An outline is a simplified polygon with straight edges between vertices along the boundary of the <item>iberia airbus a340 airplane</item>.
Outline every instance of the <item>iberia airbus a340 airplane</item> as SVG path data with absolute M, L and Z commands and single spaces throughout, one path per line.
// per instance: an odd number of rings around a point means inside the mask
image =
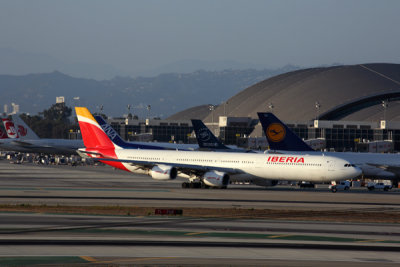
M 190 182 L 181 184 L 185 187 L 211 187 L 226 188 L 231 178 L 238 179 L 239 177 L 272 180 L 283 180 L 300 181 L 321 182 L 336 181 L 354 178 L 361 174 L 361 170 L 345 160 L 335 157 L 319 155 L 275 155 L 233 152 L 214 152 L 132 149 L 120 147 L 112 142 L 96 121 L 87 108 L 81 107 L 75 107 L 85 148 L 78 150 L 82 153 L 108 165 L 127 171 L 138 173 L 147 173 L 155 180 L 169 180 L 174 179 L 178 176 L 188 178 Z

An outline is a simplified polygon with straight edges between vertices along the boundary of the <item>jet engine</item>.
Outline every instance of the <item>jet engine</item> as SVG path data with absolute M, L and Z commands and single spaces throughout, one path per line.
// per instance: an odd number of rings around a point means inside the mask
M 174 167 L 166 165 L 156 165 L 150 170 L 149 174 L 153 179 L 158 180 L 172 180 L 176 178 L 177 176 L 177 169 Z
M 225 187 L 228 185 L 229 181 L 229 175 L 223 172 L 217 171 L 212 171 L 205 173 L 202 178 L 203 183 L 208 186 L 213 187 Z

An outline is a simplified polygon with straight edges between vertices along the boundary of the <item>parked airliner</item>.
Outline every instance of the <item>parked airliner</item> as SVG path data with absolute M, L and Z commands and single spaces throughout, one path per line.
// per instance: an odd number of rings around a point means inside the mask
M 338 157 L 348 161 L 357 166 L 361 169 L 363 174 L 366 178 L 377 179 L 400 179 L 400 154 L 361 153 L 351 152 L 319 152 L 315 151 L 302 140 L 272 113 L 258 113 L 259 118 L 268 141 L 271 150 L 280 153 L 300 154 L 317 155 L 326 155 Z M 279 131 L 279 134 L 275 134 L 275 131 Z
M 276 180 L 280 179 L 287 180 L 321 182 L 349 179 L 359 176 L 361 172 L 359 168 L 352 166 L 348 161 L 330 156 L 290 155 L 273 155 L 250 153 L 239 153 L 188 151 L 137 149 L 125 149 L 118 146 L 108 137 L 87 108 L 81 107 L 75 108 L 79 123 L 85 148 L 79 150 L 83 153 L 113 167 L 132 172 L 142 171 L 148 173 L 153 179 L 162 180 L 168 180 L 175 179 L 178 175 L 189 179 L 191 183 L 182 183 L 183 187 L 199 184 L 203 187 L 211 187 L 226 188 L 232 176 L 244 176 L 270 180 Z
M 251 152 L 255 153 L 255 151 L 250 150 L 246 150 L 242 148 L 238 148 L 237 146 L 227 146 L 222 143 L 212 132 L 201 120 L 192 119 L 191 121 L 195 132 L 197 141 L 199 145 L 199 150 L 209 151 L 234 152 L 242 152 L 244 153 Z
M 6 132 L 6 131 L 0 128 L 0 139 L 7 139 L 8 137 L 8 136 Z
M 156 142 L 139 142 L 141 141 L 128 142 L 124 141 L 116 131 L 99 115 L 95 115 L 94 117 L 97 122 L 112 141 L 120 147 L 123 148 L 157 149 L 161 150 L 165 149 L 174 150 L 178 149 L 179 150 L 197 150 L 199 145 L 195 144 L 178 144 L 174 143 Z
M 0 141 L 0 148 L 3 150 L 33 153 L 56 154 L 61 154 L 66 155 L 77 154 L 76 150 L 83 146 L 82 140 L 56 139 L 40 138 L 17 116 L 12 116 L 13 121 L 3 117 L 3 123 L 6 129 L 7 134 L 9 138 Z

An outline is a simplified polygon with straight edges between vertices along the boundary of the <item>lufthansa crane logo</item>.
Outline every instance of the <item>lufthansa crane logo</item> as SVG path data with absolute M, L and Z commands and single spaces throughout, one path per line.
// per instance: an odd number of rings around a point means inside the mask
M 268 141 L 277 142 L 278 142 L 282 141 L 285 137 L 286 133 L 285 129 L 283 125 L 279 123 L 272 123 L 267 129 L 266 134 L 268 138 Z
M 208 139 L 209 141 L 211 137 L 207 129 L 203 128 L 199 130 L 199 136 L 200 140 L 202 140 L 204 142 L 208 141 Z

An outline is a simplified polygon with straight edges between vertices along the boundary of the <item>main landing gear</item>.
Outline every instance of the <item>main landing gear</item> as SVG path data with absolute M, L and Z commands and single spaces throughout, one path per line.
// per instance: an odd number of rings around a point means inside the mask
M 182 184 L 182 188 L 199 188 L 206 189 L 213 188 L 226 189 L 227 187 L 228 186 L 218 187 L 211 187 L 202 182 L 183 182 Z
M 199 182 L 183 182 L 182 184 L 182 188 L 204 188 L 202 187 L 203 183 Z

